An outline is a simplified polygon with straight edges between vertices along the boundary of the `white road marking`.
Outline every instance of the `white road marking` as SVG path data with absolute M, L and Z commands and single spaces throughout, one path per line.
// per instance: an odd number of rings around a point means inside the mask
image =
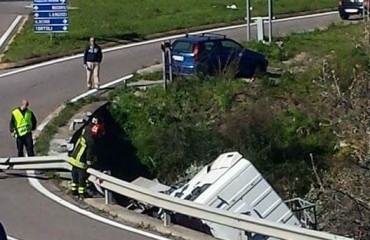
M 7 240 L 21 240 L 13 237 L 7 236 Z
M 62 58 L 48 61 L 41 63 L 24 67 L 16 70 L 0 74 L 0 78 L 16 74 L 54 64 L 72 60 L 83 57 L 83 53 L 71 56 Z M 141 42 L 123 45 L 120 45 L 115 47 L 107 48 L 103 50 L 104 53 L 139 46 L 146 45 L 159 42 L 166 40 L 175 39 L 183 36 L 186 34 L 181 34 L 172 36 L 159 38 Z M 274 23 L 303 19 L 331 15 L 338 14 L 336 10 L 331 12 L 329 12 L 307 15 L 299 16 L 295 17 L 285 18 L 273 20 Z M 235 29 L 240 28 L 246 27 L 246 24 L 239 24 L 241 25 L 236 25 L 225 27 L 216 28 L 207 30 L 197 31 L 189 34 L 198 34 L 210 32 L 216 32 Z M 255 23 L 251 23 L 251 27 L 257 24 Z
M 110 87 L 117 84 L 121 82 L 123 82 L 133 77 L 133 74 L 132 74 L 125 76 L 115 80 L 111 81 L 110 82 L 100 86 L 100 89 L 102 89 Z M 96 92 L 98 91 L 97 89 L 93 89 L 81 94 L 70 100 L 71 103 L 73 103 Z
M 13 21 L 12 23 L 6 31 L 0 38 L 0 48 L 1 48 L 9 37 L 10 35 L 14 30 L 22 18 L 21 14 L 20 16 L 19 14 Z
M 123 230 L 138 234 L 146 237 L 158 240 L 170 240 L 170 239 L 155 235 L 155 234 L 150 233 L 130 227 L 111 220 L 102 217 L 88 211 L 80 208 L 70 203 L 50 192 L 45 188 L 43 187 L 39 181 L 35 178 L 28 178 L 29 183 L 42 194 L 49 198 L 50 199 L 62 205 L 71 210 L 79 213 L 85 216 L 90 218 L 104 223 L 118 228 Z M 26 174 L 34 174 L 36 173 L 32 170 L 28 170 Z

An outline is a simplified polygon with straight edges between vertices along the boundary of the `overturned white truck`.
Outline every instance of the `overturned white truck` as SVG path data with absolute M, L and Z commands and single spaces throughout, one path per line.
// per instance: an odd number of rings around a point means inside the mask
M 186 184 L 182 187 L 172 192 L 171 195 L 182 199 L 187 199 L 202 204 L 222 209 L 272 221 L 297 226 L 301 226 L 300 220 L 297 218 L 280 197 L 252 164 L 237 152 L 229 152 L 221 155 L 213 162 L 205 167 L 199 172 Z M 264 236 L 246 233 L 242 231 L 210 222 L 204 222 L 210 229 L 213 236 L 221 239 L 230 240 L 241 239 L 239 240 L 250 239 L 256 240 L 263 239 L 268 239 Z
M 153 186 L 154 182 L 148 185 L 152 190 L 157 189 L 172 196 L 236 213 L 245 214 L 257 218 L 264 219 L 293 226 L 302 227 L 302 220 L 305 216 L 297 216 L 293 212 L 274 190 L 253 165 L 238 152 L 229 152 L 221 155 L 214 161 L 200 170 L 194 177 L 180 187 L 177 188 L 164 186 L 158 183 L 157 187 Z M 273 240 L 277 238 L 263 236 L 258 234 L 250 233 L 233 228 L 198 219 L 190 218 L 181 214 L 173 213 L 172 220 L 176 223 L 211 234 L 217 239 L 232 240 L 260 240 L 264 239 Z

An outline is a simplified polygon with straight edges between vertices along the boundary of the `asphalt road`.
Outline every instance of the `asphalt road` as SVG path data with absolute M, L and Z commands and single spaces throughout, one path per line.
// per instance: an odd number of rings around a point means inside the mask
M 143 240 L 147 238 L 129 233 L 87 218 L 66 209 L 41 195 L 28 185 L 26 179 L 14 178 L 0 179 L 0 218 L 10 235 L 24 240 L 62 240 L 66 239 L 81 240 L 115 239 L 134 240 Z M 31 107 L 37 115 L 40 121 L 63 102 L 85 91 L 85 75 L 81 59 L 73 60 L 20 73 L 0 78 L 0 131 L 2 135 L 0 142 L 0 156 L 13 156 L 15 152 L 14 141 L 8 133 L 8 127 L 9 115 L 12 108 L 17 106 L 22 97 L 30 100 Z M 103 83 L 119 78 L 145 66 L 152 64 L 161 59 L 159 42 L 146 45 L 124 49 L 113 52 L 105 53 L 101 74 Z M 340 21 L 336 14 L 281 21 L 277 22 L 274 26 L 274 33 L 283 34 L 295 31 L 300 31 L 327 26 L 333 22 Z M 237 40 L 245 40 L 245 28 L 222 31 Z M 255 34 L 254 26 L 251 32 Z
M 26 15 L 31 11 L 30 9 L 26 9 L 25 6 L 30 4 L 30 1 L 24 1 L 10 0 L 4 1 L 6 0 L 0 0 L 0 36 L 4 35 L 3 34 L 11 24 L 15 18 L 19 15 Z

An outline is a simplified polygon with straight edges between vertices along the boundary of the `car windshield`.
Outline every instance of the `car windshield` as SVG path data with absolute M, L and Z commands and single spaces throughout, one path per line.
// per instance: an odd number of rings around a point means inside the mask
M 193 48 L 192 49 L 193 43 L 185 41 L 176 41 L 172 46 L 172 50 L 179 52 L 190 53 L 192 52 Z

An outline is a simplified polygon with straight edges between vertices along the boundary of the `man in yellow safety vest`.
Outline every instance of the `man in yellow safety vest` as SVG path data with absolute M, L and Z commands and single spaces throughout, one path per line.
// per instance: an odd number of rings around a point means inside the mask
M 10 127 L 10 131 L 12 135 L 16 138 L 16 142 L 18 153 L 18 157 L 24 157 L 24 146 L 26 149 L 28 156 L 34 156 L 34 147 L 33 143 L 32 132 L 36 129 L 37 123 L 36 117 L 32 111 L 28 107 L 30 103 L 26 100 L 22 100 L 20 107 L 13 110 L 11 114 Z

